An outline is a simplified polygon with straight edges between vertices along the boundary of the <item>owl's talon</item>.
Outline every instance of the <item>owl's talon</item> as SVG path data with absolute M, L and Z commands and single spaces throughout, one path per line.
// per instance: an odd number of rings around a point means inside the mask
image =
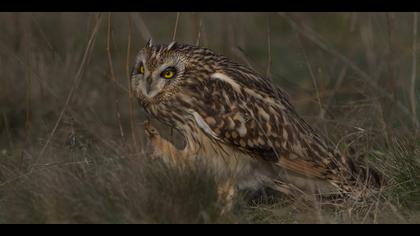
M 151 137 L 159 135 L 159 133 L 156 128 L 153 127 L 149 121 L 145 121 L 144 124 L 144 128 L 146 136 L 150 138 Z

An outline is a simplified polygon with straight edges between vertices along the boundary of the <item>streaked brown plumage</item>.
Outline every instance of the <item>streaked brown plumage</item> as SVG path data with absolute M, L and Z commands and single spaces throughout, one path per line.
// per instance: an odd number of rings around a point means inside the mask
M 171 156 L 171 160 L 199 157 L 215 160 L 217 168 L 231 167 L 238 172 L 238 186 L 246 188 L 255 188 L 266 186 L 286 192 L 293 188 L 311 192 L 328 191 L 353 192 L 358 185 L 359 172 L 354 162 L 334 150 L 308 123 L 301 119 L 289 101 L 287 94 L 257 72 L 205 48 L 176 43 L 168 45 L 154 45 L 150 42 L 138 53 L 132 76 L 132 88 L 141 104 L 147 112 L 166 124 L 179 130 L 186 140 L 186 147 L 180 151 L 160 136 L 154 128 L 147 124 L 146 132 L 159 156 Z M 176 71 L 170 80 L 163 77 L 171 71 Z

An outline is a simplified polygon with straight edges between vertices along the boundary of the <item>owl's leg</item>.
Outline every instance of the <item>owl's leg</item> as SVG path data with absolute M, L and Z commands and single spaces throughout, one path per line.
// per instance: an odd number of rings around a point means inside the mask
M 237 193 L 237 187 L 233 179 L 228 179 L 218 184 L 218 189 L 217 187 L 218 193 L 218 202 L 221 206 L 221 213 L 222 215 L 227 213 L 231 211 L 233 207 L 234 203 L 234 199 Z
M 173 144 L 164 138 L 160 136 L 160 135 L 157 129 L 151 125 L 149 121 L 145 121 L 144 124 L 145 133 L 148 140 L 148 144 L 151 152 L 150 154 L 153 159 L 161 158 L 165 161 L 169 162 L 169 164 L 177 165 L 181 164 L 185 158 L 185 152 L 176 148 Z

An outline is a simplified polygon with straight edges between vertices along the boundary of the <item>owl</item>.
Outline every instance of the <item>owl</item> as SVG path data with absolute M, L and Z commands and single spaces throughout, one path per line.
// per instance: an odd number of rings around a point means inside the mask
M 361 171 L 361 167 L 349 158 L 335 150 L 322 136 L 298 115 L 285 91 L 275 86 L 272 82 L 256 71 L 206 48 L 173 42 L 167 45 L 161 44 L 152 44 L 151 39 L 136 57 L 131 78 L 131 88 L 139 103 L 147 113 L 162 123 L 179 131 L 185 142 L 185 148 L 179 149 L 159 134 L 149 122 L 145 123 L 145 131 L 152 147 L 153 155 L 167 158 L 172 163 L 183 163 L 199 158 L 207 161 L 218 171 L 227 170 L 235 172 L 235 186 L 239 189 L 257 190 L 261 188 L 268 188 L 291 195 L 327 193 L 350 194 L 360 187 L 360 183 L 374 183 L 377 177 L 372 171 Z

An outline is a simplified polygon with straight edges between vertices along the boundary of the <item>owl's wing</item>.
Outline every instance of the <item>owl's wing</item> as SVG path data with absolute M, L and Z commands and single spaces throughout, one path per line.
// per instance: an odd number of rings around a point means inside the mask
M 275 163 L 283 167 L 309 176 L 322 178 L 327 175 L 334 165 L 332 153 L 321 139 L 308 124 L 299 117 L 290 103 L 287 96 L 279 89 L 273 87 L 259 77 L 253 78 L 239 78 L 228 74 L 214 73 L 202 88 L 202 96 L 194 107 L 194 116 L 197 123 L 205 133 L 222 142 L 235 147 L 258 158 Z

